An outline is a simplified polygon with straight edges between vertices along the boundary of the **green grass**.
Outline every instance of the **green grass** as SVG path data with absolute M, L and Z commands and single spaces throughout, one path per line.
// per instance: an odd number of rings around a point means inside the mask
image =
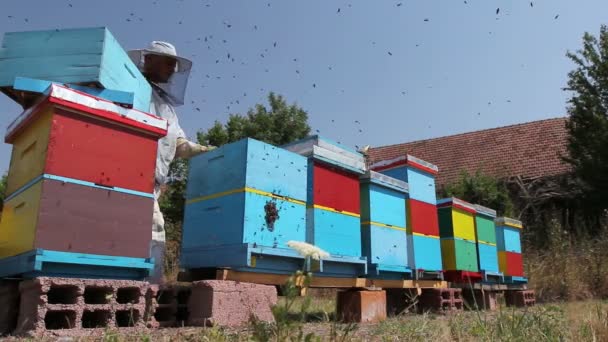
M 523 341 L 527 342 L 546 341 L 608 341 L 608 302 L 598 301 L 586 301 L 555 304 L 547 304 L 525 309 L 502 308 L 492 312 L 465 311 L 460 313 L 445 315 L 423 314 L 406 314 L 392 317 L 378 324 L 363 324 L 356 326 L 354 331 L 347 330 L 353 327 L 335 322 L 335 303 L 334 299 L 312 298 L 306 307 L 305 321 L 301 326 L 301 332 L 293 331 L 291 335 L 296 340 L 303 340 L 306 335 L 313 333 L 316 337 L 311 341 L 434 341 Z M 164 329 L 128 336 L 109 331 L 102 338 L 80 340 L 85 341 L 249 341 L 255 340 L 254 330 L 251 326 L 238 329 L 200 328 L 186 328 Z M 306 304 L 304 298 L 297 298 L 289 310 L 294 316 L 300 313 L 301 305 Z M 300 329 L 295 324 L 292 329 Z

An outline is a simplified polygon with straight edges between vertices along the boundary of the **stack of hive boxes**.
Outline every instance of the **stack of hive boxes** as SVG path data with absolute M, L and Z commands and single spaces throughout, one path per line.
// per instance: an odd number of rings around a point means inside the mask
M 295 153 L 252 139 L 243 139 L 191 159 L 186 198 L 186 205 L 182 241 L 181 266 L 188 269 L 229 267 L 235 269 L 253 270 L 263 272 L 290 273 L 302 267 L 302 259 L 286 246 L 289 240 L 306 241 L 306 223 L 307 159 Z
M 317 136 L 312 136 L 288 145 L 283 148 L 308 157 L 307 230 L 307 242 L 311 243 L 330 253 L 332 257 L 322 261 L 319 266 L 320 275 L 349 276 L 365 275 L 368 261 L 362 257 L 360 215 L 360 191 L 359 176 L 365 172 L 365 161 L 362 154 L 327 139 Z
M 146 113 L 150 108 L 151 87 L 113 36 L 104 28 L 77 29 L 5 33 L 0 53 L 0 90 L 27 109 L 8 127 L 5 141 L 13 146 L 5 201 L 0 229 L 0 276 L 29 275 L 51 275 L 126 278 L 142 278 L 152 266 L 149 257 L 153 204 L 154 174 L 158 139 L 166 135 L 167 121 Z
M 477 281 L 481 279 L 478 266 L 478 259 L 475 232 L 475 217 L 476 211 L 475 207 L 471 204 L 456 198 L 447 198 L 437 201 L 438 209 L 441 243 L 442 256 L 446 280 L 457 282 L 462 282 Z
M 502 274 L 499 269 L 496 233 L 495 225 L 494 221 L 496 217 L 496 211 L 492 209 L 479 205 L 475 205 L 476 212 L 475 219 L 475 228 L 477 248 L 479 263 L 479 268 L 484 281 L 496 281 L 502 279 Z
M 52 82 L 70 84 L 71 88 L 145 112 L 149 111 L 152 88 L 111 33 L 104 27 L 88 28 L 5 33 L 0 52 L 0 90 L 25 107 L 31 106 Z
M 523 262 L 521 246 L 521 238 L 522 222 L 517 220 L 505 217 L 495 219 L 497 240 L 499 269 L 505 276 L 505 281 L 516 282 L 528 282 L 524 277 Z
M 410 269 L 417 271 L 415 277 L 429 276 L 434 277 L 442 274 L 442 262 L 436 202 L 435 177 L 438 171 L 437 166 L 410 155 L 402 157 L 372 165 L 372 169 L 381 173 L 408 183 L 409 187 L 409 197 L 407 201 L 407 225 L 409 245 L 408 249 Z
M 52 85 L 45 100 L 21 114 L 9 127 L 5 139 L 13 148 L 7 184 L 7 197 L 5 201 L 0 228 L 0 258 L 15 257 L 0 266 L 0 274 L 4 276 L 43 270 L 37 269 L 12 269 L 10 265 L 22 255 L 36 249 L 47 250 L 45 256 L 39 256 L 43 261 L 79 264 L 85 261 L 87 255 L 113 256 L 106 263 L 140 263 L 149 256 L 152 223 L 154 175 L 158 139 L 166 134 L 167 122 L 151 115 L 122 107 L 58 85 Z M 66 266 L 52 269 L 62 275 L 69 275 L 73 272 L 91 272 L 96 276 L 104 276 L 92 267 L 77 270 Z M 53 255 L 63 260 L 49 260 Z M 67 254 L 52 254 L 60 251 Z
M 408 263 L 408 254 L 406 227 L 406 202 L 408 190 L 407 183 L 373 171 L 369 171 L 361 177 L 361 222 L 363 255 L 368 258 L 368 266 L 370 275 L 375 276 L 393 277 L 402 278 L 407 275 L 411 275 L 411 270 Z

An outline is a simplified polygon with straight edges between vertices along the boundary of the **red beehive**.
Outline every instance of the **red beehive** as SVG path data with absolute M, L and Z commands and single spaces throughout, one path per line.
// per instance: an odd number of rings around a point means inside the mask
M 5 141 L 14 145 L 8 177 L 7 193 L 11 194 L 35 178 L 43 174 L 50 174 L 89 182 L 104 186 L 128 189 L 146 193 L 153 193 L 157 143 L 158 139 L 166 135 L 167 122 L 163 119 L 135 110 L 122 108 L 110 102 L 62 86 L 52 85 L 47 97 L 33 107 L 23 113 L 9 126 Z
M 313 168 L 314 175 L 313 190 L 313 204 L 330 208 L 339 211 L 344 211 L 357 214 L 360 214 L 360 201 L 359 178 L 358 174 L 346 172 L 334 167 L 323 164 L 315 161 Z
M 408 199 L 407 203 L 408 207 L 407 212 L 409 225 L 412 232 L 413 233 L 435 236 L 439 236 L 439 227 L 437 210 L 436 206 L 428 203 L 412 199 Z

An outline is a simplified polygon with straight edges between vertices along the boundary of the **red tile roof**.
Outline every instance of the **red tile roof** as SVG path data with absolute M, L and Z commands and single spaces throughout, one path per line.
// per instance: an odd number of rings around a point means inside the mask
M 479 170 L 488 175 L 499 178 L 511 176 L 533 177 L 563 174 L 569 171 L 570 167 L 561 160 L 560 156 L 566 155 L 567 132 L 565 125 L 567 118 L 556 118 L 531 122 L 431 139 L 373 148 L 370 149 L 370 159 L 371 163 L 397 158 L 407 153 L 437 165 L 439 169 L 437 180 L 437 185 L 443 185 L 457 181 L 463 171 L 474 173 Z

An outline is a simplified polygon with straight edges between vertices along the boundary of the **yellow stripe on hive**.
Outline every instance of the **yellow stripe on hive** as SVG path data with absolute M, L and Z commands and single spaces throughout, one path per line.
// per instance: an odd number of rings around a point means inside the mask
M 305 202 L 277 195 L 267 192 L 247 187 L 243 187 L 245 188 L 235 189 L 231 190 L 210 195 L 194 198 L 186 201 L 186 204 L 191 204 L 199 202 L 217 198 L 229 195 L 238 193 L 245 192 L 253 193 L 269 197 L 286 201 L 292 203 L 301 205 L 305 205 Z
M 496 243 L 493 243 L 480 240 L 477 240 L 477 242 L 483 244 L 491 246 L 496 246 Z
M 298 200 L 283 196 L 278 195 L 263 191 L 247 187 L 245 189 L 246 192 L 253 193 L 282 200 L 292 203 L 302 205 L 307 204 L 303 201 Z
M 430 238 L 440 239 L 440 237 L 439 236 L 427 235 L 420 233 L 418 233 L 414 232 L 413 235 L 418 236 Z
M 395 226 L 379 223 L 372 221 L 364 221 L 366 222 L 361 222 L 362 225 L 373 225 L 382 227 L 392 229 L 403 231 L 407 231 L 407 229 L 402 227 Z
M 332 208 L 319 205 L 316 204 L 312 206 L 309 205 L 308 208 L 320 209 L 323 210 L 346 215 L 355 217 L 359 218 L 361 216 L 358 214 L 346 211 L 342 211 L 338 210 Z

